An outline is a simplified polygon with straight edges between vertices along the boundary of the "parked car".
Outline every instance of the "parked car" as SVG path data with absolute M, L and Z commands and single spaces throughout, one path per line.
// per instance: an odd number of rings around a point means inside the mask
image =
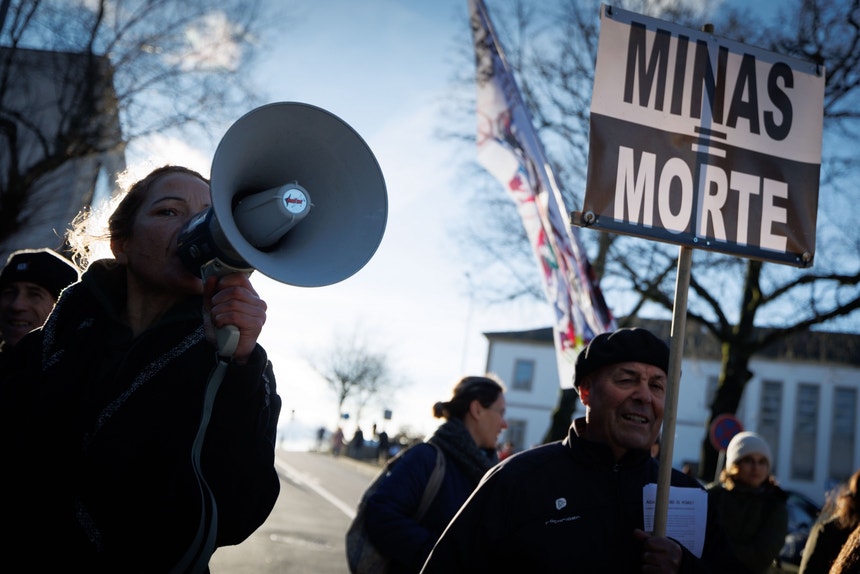
M 820 507 L 810 499 L 799 492 L 787 490 L 788 497 L 787 501 L 788 515 L 788 532 L 785 539 L 785 543 L 779 555 L 779 565 L 784 572 L 796 572 L 800 564 L 804 547 L 810 531 L 820 512 Z

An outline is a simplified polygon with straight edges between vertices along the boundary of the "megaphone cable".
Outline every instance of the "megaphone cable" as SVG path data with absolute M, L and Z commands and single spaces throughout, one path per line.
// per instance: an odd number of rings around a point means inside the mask
M 201 461 L 205 436 L 211 416 L 215 398 L 222 382 L 230 360 L 219 354 L 217 364 L 210 375 L 204 397 L 201 418 L 191 452 L 191 461 L 200 496 L 201 508 L 200 520 L 194 539 L 179 562 L 172 569 L 170 574 L 204 573 L 208 571 L 208 563 L 216 548 L 216 542 L 218 521 L 216 500 L 204 477 Z

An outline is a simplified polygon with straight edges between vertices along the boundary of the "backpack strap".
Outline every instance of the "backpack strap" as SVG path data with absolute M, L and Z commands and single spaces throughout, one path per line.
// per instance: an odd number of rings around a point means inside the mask
M 445 472 L 445 457 L 440 447 L 433 443 L 428 443 L 436 449 L 436 462 L 422 496 L 421 502 L 415 516 L 416 521 L 420 522 L 436 495 L 441 485 Z

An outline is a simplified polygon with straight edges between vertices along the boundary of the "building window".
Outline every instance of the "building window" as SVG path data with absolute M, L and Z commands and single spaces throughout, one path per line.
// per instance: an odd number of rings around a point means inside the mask
M 535 368 L 535 364 L 534 360 L 520 359 L 516 359 L 514 367 L 514 374 L 512 380 L 512 389 L 519 390 L 530 391 L 532 388 Z
M 791 479 L 814 481 L 814 466 L 816 458 L 817 423 L 817 415 L 819 411 L 819 398 L 820 390 L 818 385 L 808 384 L 800 384 L 798 388 L 797 401 L 795 407 L 795 421 L 794 438 L 792 451 L 791 474 Z
M 855 446 L 855 433 L 857 406 L 857 389 L 851 388 L 838 387 L 834 389 L 833 406 L 833 415 L 830 441 L 829 466 L 829 479 L 838 482 L 846 480 L 855 470 L 854 456 Z
M 761 399 L 759 417 L 759 433 L 766 441 L 771 448 L 773 463 L 772 473 L 778 474 L 779 463 L 778 456 L 780 449 L 780 426 L 783 396 L 783 383 L 779 381 L 763 380 L 761 390 Z
M 514 452 L 518 452 L 528 447 L 525 444 L 526 428 L 527 424 L 525 420 L 511 419 L 507 419 L 508 427 L 505 431 L 503 437 L 504 441 L 510 441 L 513 446 Z

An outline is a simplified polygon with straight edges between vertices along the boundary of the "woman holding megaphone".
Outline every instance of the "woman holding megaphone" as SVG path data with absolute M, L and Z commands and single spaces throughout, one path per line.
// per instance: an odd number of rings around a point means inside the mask
M 7 460 L 8 499 L 5 522 L 15 533 L 7 540 L 6 557 L 40 571 L 131 572 L 204 572 L 215 547 L 240 543 L 265 521 L 278 497 L 279 481 L 274 465 L 274 445 L 281 400 L 276 393 L 272 366 L 257 340 L 266 318 L 266 303 L 258 296 L 245 272 L 203 278 L 182 264 L 176 242 L 185 224 L 210 206 L 209 181 L 198 173 L 175 165 L 156 169 L 129 189 L 109 218 L 107 235 L 113 257 L 86 263 L 93 242 L 81 240 L 87 217 L 79 217 L 68 236 L 85 270 L 81 281 L 64 291 L 44 328 L 27 335 L 19 344 L 14 360 L 1 376 Z M 232 324 L 238 333 L 232 353 L 219 352 L 215 331 Z

